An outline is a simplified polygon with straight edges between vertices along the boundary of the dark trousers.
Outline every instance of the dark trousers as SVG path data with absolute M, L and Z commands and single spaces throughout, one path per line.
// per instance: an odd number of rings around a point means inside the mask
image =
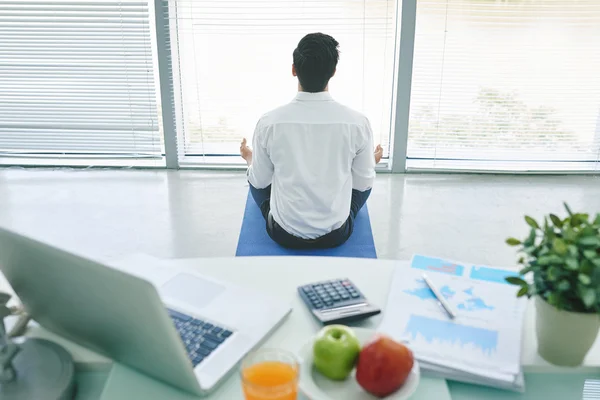
M 257 189 L 250 184 L 250 191 L 254 200 L 259 207 L 266 222 L 266 230 L 272 240 L 284 247 L 295 249 L 331 248 L 339 246 L 347 241 L 354 229 L 354 221 L 356 216 L 367 200 L 371 192 L 371 189 L 362 192 L 357 190 L 352 190 L 351 204 L 349 217 L 341 227 L 315 239 L 304 239 L 293 235 L 284 230 L 278 223 L 274 221 L 270 213 L 270 208 L 271 186 L 263 189 Z

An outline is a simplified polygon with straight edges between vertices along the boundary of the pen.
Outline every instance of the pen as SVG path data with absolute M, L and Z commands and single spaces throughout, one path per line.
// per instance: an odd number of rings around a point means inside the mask
M 445 298 L 426 274 L 423 274 L 423 279 L 431 291 L 432 291 L 442 307 L 451 319 L 456 318 L 456 314 L 451 305 L 447 302 Z

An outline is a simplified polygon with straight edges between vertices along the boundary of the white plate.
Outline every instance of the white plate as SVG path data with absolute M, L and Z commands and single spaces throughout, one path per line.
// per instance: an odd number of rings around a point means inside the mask
M 313 345 L 314 337 L 301 348 L 298 355 L 300 360 L 300 389 L 310 400 L 372 400 L 378 398 L 364 391 L 356 381 L 354 370 L 349 378 L 342 382 L 330 380 L 324 377 L 313 368 Z M 407 380 L 399 390 L 385 398 L 388 400 L 403 400 L 407 399 L 416 391 L 420 378 L 419 365 L 415 359 L 414 365 Z M 358 328 L 352 328 L 362 345 L 368 342 L 375 336 L 376 332 L 372 329 Z

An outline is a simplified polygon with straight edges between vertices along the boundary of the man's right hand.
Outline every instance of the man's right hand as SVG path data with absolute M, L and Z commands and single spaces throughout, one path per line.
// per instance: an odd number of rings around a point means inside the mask
M 247 142 L 246 138 L 243 138 L 243 139 L 240 146 L 240 155 L 247 163 L 249 167 L 252 163 L 252 150 L 247 146 Z

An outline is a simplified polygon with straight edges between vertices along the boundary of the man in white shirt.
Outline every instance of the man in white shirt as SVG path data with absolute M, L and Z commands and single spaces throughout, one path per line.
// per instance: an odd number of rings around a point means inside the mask
M 328 82 L 335 73 L 339 57 L 338 42 L 330 36 L 319 33 L 306 35 L 299 43 L 293 54 L 292 74 L 298 78 L 298 94 L 292 102 L 266 114 L 258 121 L 253 138 L 253 151 L 248 147 L 244 138 L 239 151 L 249 166 L 247 173 L 251 194 L 265 216 L 267 232 L 274 241 L 285 247 L 294 248 L 329 248 L 341 245 L 351 236 L 354 226 L 354 219 L 368 198 L 375 178 L 375 165 L 382 157 L 382 148 L 378 145 L 373 154 L 374 143 L 372 131 L 368 120 L 365 116 L 334 101 L 328 92 Z

